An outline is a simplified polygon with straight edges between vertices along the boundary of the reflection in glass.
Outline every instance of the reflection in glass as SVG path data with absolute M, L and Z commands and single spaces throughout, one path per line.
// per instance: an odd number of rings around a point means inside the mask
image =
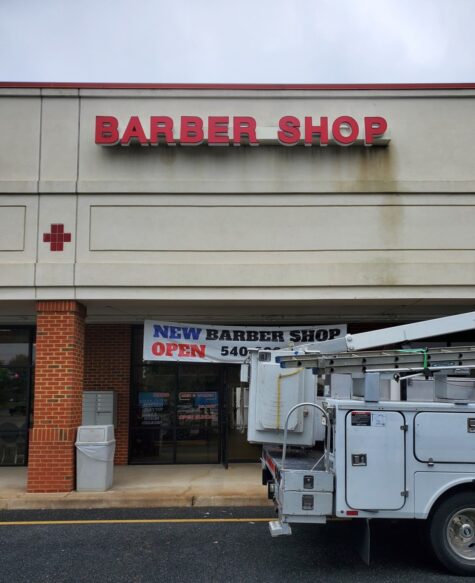
M 134 400 L 132 412 L 131 443 L 131 450 L 130 455 L 132 463 L 174 463 L 174 448 L 175 436 L 173 403 L 175 398 L 176 384 L 176 370 L 168 363 L 158 363 L 151 366 L 141 366 L 135 367 L 133 376 L 134 388 L 133 392 Z
M 11 423 L 4 423 L 0 425 L 0 466 L 13 465 L 24 465 L 26 458 L 27 434 L 25 431 L 16 431 L 16 426 Z
M 162 463 L 169 464 L 174 462 L 174 443 L 173 436 L 170 425 L 163 424 L 158 426 L 140 427 L 135 427 L 132 433 L 131 448 L 131 458 L 134 463 Z
M 30 348 L 30 329 L 0 329 L 0 466 L 17 465 L 24 465 L 26 461 L 28 426 L 30 379 L 31 375 Z
M 29 366 L 29 330 L 25 329 L 0 329 L 0 365 L 21 366 Z
M 217 463 L 219 459 L 219 404 L 217 391 L 201 391 L 197 392 L 183 391 L 178 392 L 177 412 L 177 463 Z
M 15 428 L 21 428 L 24 424 L 26 420 L 27 410 L 27 392 L 29 369 L 23 369 L 0 367 L 0 429 L 2 424 L 8 421 L 15 424 Z
M 222 384 L 222 367 L 212 364 L 181 364 L 178 371 L 179 387 L 177 406 L 177 440 L 176 459 L 178 463 L 219 463 L 219 390 Z

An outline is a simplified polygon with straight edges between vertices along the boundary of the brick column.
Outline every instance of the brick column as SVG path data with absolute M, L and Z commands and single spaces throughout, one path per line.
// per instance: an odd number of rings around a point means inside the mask
M 116 448 L 115 459 L 115 464 L 123 465 L 128 463 L 129 413 L 130 377 L 131 361 L 131 326 L 127 324 L 92 324 L 86 326 L 85 371 L 85 379 L 84 390 L 113 390 L 117 392 L 118 399 L 117 408 L 117 425 L 115 429 Z
M 81 424 L 82 406 L 82 395 L 84 376 L 84 352 L 85 308 L 77 301 L 37 301 L 37 329 L 35 375 L 34 420 L 30 436 L 28 467 L 28 492 L 66 492 L 75 489 L 75 443 L 77 428 Z

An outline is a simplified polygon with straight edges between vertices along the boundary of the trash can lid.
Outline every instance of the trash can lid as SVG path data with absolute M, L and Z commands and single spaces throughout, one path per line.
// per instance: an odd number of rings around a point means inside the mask
M 76 443 L 107 443 L 114 440 L 114 425 L 90 425 L 88 426 L 79 426 L 77 434 L 77 439 Z

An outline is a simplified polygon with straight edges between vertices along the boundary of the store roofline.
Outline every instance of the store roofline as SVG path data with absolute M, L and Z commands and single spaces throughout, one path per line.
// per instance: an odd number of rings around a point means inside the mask
M 362 84 L 271 84 L 261 83 L 257 84 L 223 83 L 103 83 L 55 82 L 18 82 L 9 81 L 0 83 L 0 88 L 71 89 L 150 89 L 173 90 L 181 89 L 200 90 L 268 90 L 272 91 L 301 90 L 321 91 L 328 90 L 345 90 L 349 91 L 370 90 L 458 90 L 475 89 L 475 83 L 384 83 Z

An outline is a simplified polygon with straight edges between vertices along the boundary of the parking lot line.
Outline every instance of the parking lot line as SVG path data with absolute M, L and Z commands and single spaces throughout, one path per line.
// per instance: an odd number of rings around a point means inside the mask
M 23 521 L 16 521 L 0 522 L 0 526 L 24 526 L 47 525 L 61 525 L 102 524 L 164 524 L 168 523 L 172 524 L 181 523 L 246 523 L 269 522 L 271 518 L 180 518 L 175 519 L 171 518 L 169 519 L 103 519 L 96 520 L 92 519 L 80 520 L 51 520 Z

